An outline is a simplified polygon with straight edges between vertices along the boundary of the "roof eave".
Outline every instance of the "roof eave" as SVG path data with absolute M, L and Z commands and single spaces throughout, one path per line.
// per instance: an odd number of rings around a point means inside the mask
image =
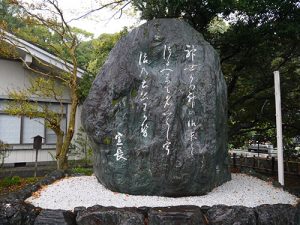
M 0 29 L 0 33 L 1 32 L 8 38 L 3 40 L 9 44 L 13 44 L 19 49 L 23 51 L 24 51 L 32 56 L 37 58 L 43 61 L 48 63 L 53 66 L 61 70 L 66 72 L 70 72 L 73 68 L 73 65 L 46 51 L 26 41 L 16 37 L 16 36 L 5 31 Z M 77 77 L 81 78 L 86 71 L 78 67 L 77 68 Z

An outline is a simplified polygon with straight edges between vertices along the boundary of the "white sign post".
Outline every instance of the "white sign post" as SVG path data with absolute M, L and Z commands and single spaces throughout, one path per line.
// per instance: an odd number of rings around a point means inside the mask
M 274 74 L 275 95 L 276 111 L 276 119 L 277 139 L 277 150 L 278 170 L 278 180 L 281 185 L 284 185 L 284 173 L 283 154 L 283 150 L 282 131 L 282 125 L 281 106 L 281 99 L 280 84 L 280 80 L 279 71 L 275 71 Z

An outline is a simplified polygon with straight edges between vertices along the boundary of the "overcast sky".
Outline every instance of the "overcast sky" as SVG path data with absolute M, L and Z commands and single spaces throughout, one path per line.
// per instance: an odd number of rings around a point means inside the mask
M 94 34 L 94 37 L 96 37 L 103 33 L 114 33 L 120 31 L 125 26 L 129 27 L 138 25 L 140 22 L 130 6 L 125 8 L 125 10 L 120 19 L 119 17 L 121 13 L 117 13 L 114 17 L 113 15 L 118 11 L 107 8 L 102 9 L 93 13 L 86 17 L 78 20 L 73 20 L 69 25 L 74 26 L 90 32 Z M 63 11 L 66 21 L 70 21 L 72 19 L 77 18 L 82 15 L 89 11 L 100 7 L 100 2 L 111 2 L 114 0 L 61 0 L 57 0 L 60 8 Z M 24 0 L 24 2 L 31 3 L 40 3 L 44 0 Z
M 122 18 L 117 18 L 121 15 L 119 13 L 113 17 L 112 16 L 117 12 L 110 9 L 103 9 L 98 11 L 83 19 L 76 20 L 71 22 L 71 26 L 75 26 L 95 34 L 95 37 L 102 33 L 114 33 L 120 31 L 125 26 L 129 27 L 135 25 L 139 23 L 137 16 L 132 16 L 126 15 L 126 12 L 122 14 Z M 69 19 L 72 19 L 84 14 L 86 12 L 99 7 L 99 1 L 95 0 L 59 0 L 59 5 L 64 12 L 65 16 Z M 127 11 L 131 14 L 133 14 L 133 10 L 129 7 L 126 7 Z

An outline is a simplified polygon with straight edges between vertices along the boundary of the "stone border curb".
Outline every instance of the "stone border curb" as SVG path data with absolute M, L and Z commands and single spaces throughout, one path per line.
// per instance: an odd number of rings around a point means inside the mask
M 300 225 L 300 203 L 296 206 L 286 204 L 262 205 L 255 207 L 216 205 L 211 207 L 205 206 L 200 207 L 191 205 L 185 206 L 159 207 L 122 208 L 110 207 L 105 207 L 98 205 L 90 207 L 75 207 L 73 211 L 43 209 L 24 202 L 25 199 L 31 196 L 31 193 L 36 191 L 44 185 L 48 185 L 66 176 L 62 171 L 54 171 L 35 184 L 31 185 L 16 193 L 11 193 L 6 197 L 0 199 L 0 225 L 14 225 L 18 224 L 31 225 L 87 225 L 91 224 L 128 225 L 175 225 L 179 224 L 188 225 L 229 225 L 236 224 L 259 225 Z

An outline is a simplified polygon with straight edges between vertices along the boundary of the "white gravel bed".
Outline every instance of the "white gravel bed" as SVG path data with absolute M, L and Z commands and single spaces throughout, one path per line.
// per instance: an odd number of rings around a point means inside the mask
M 249 207 L 254 207 L 263 204 L 275 204 L 279 203 L 290 204 L 296 204 L 299 199 L 295 196 L 288 193 L 280 188 L 275 188 L 270 184 L 254 177 L 243 174 L 232 174 L 232 180 L 214 189 L 206 195 L 200 196 L 182 197 L 178 198 L 151 196 L 137 196 L 113 192 L 102 186 L 97 180 L 95 176 L 86 176 L 65 178 L 45 187 L 26 200 L 36 206 L 47 209 L 56 209 L 73 210 L 74 207 L 81 206 L 89 207 L 95 205 L 122 207 L 139 207 L 143 206 L 152 207 L 160 207 L 180 205 L 194 205 L 201 206 L 206 205 L 210 206 L 219 204 L 230 205 L 241 205 Z

